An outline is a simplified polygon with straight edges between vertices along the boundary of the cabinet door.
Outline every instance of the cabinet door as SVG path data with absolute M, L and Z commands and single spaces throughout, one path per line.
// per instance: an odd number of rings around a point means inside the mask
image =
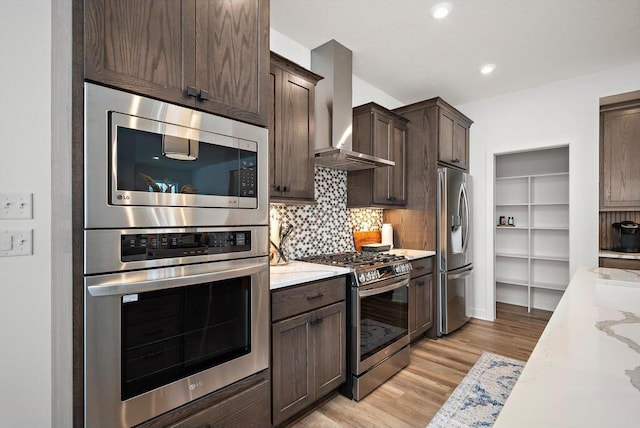
M 314 137 L 315 85 L 288 72 L 284 72 L 282 82 L 282 114 L 280 120 L 280 126 L 282 142 L 282 157 L 276 160 L 281 166 L 283 196 L 287 198 L 308 199 L 314 199 Z
M 458 122 L 454 120 L 453 129 L 453 145 L 452 150 L 453 154 L 453 158 L 452 162 L 457 166 L 465 170 L 468 170 L 468 135 L 469 129 Z
M 346 380 L 346 303 L 342 301 L 316 311 L 314 317 L 312 331 L 314 342 L 315 365 L 314 370 L 314 381 L 317 399 L 334 390 Z
M 192 85 L 195 79 L 194 68 L 188 64 L 193 63 L 194 11 L 194 3 L 168 0 L 123 0 L 119 1 L 99 0 L 85 0 L 85 79 L 95 81 L 167 101 L 194 106 L 194 99 L 187 96 L 186 85 Z M 183 58 L 187 65 L 183 68 Z
M 270 196 L 281 197 L 281 185 L 282 179 L 281 175 L 282 143 L 281 128 L 282 106 L 282 78 L 283 72 L 279 67 L 271 66 L 270 75 L 270 82 L 269 86 L 270 90 L 269 128 L 269 190 Z
M 419 337 L 425 332 L 433 326 L 434 318 L 434 277 L 432 273 L 415 278 L 410 281 L 410 302 L 410 338 L 412 341 Z
M 453 164 L 454 155 L 453 150 L 454 126 L 455 120 L 444 112 L 441 112 L 439 118 L 438 148 L 438 161 L 449 164 Z
M 406 192 L 405 188 L 406 172 L 406 130 L 404 127 L 393 125 L 393 131 L 390 150 L 390 160 L 395 161 L 395 167 L 389 168 L 390 180 L 390 194 L 391 202 L 396 205 L 402 205 L 406 203 Z
M 309 322 L 312 318 L 313 311 L 272 324 L 272 371 L 273 385 L 272 406 L 273 424 L 277 425 L 303 409 L 314 401 L 314 387 L 312 383 L 312 374 L 311 369 L 314 365 L 313 340 Z
M 640 157 L 640 107 L 602 113 L 601 168 L 601 191 L 600 200 L 601 208 L 633 208 L 640 209 L 640 168 L 638 164 Z
M 269 2 L 259 0 L 200 0 L 195 2 L 195 52 L 196 86 L 198 90 L 197 107 L 214 113 L 267 127 L 268 114 L 269 26 Z
M 373 156 L 391 160 L 391 142 L 393 131 L 393 123 L 391 118 L 377 113 L 373 113 Z M 373 170 L 374 177 L 373 182 L 373 202 L 379 204 L 389 204 L 393 203 L 390 190 L 392 167 L 380 167 Z

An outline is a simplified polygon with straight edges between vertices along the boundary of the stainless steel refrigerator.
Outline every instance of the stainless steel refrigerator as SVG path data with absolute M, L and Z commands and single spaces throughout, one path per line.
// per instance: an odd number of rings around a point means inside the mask
M 471 176 L 465 172 L 449 168 L 438 168 L 437 242 L 436 254 L 438 271 L 437 288 L 438 310 L 438 335 L 441 336 L 452 332 L 466 323 L 470 317 L 468 303 L 469 295 L 472 285 L 471 281 L 473 265 L 472 260 L 472 249 L 471 200 Z

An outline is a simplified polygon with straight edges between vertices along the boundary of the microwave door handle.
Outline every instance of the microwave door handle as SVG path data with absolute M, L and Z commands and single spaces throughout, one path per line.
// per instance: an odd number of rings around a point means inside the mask
M 94 277 L 85 278 L 85 282 L 88 291 L 91 295 L 97 297 L 140 293 L 191 285 L 199 283 L 218 281 L 250 275 L 267 270 L 267 264 L 263 262 L 258 263 L 252 262 L 236 268 L 223 269 L 213 272 L 199 273 L 191 275 L 168 275 L 163 278 L 158 278 L 157 275 L 151 276 L 137 280 L 132 278 L 137 272 L 132 272 Z M 169 268 L 167 269 L 159 269 L 148 271 L 151 272 L 163 271 L 165 272 L 180 268 Z

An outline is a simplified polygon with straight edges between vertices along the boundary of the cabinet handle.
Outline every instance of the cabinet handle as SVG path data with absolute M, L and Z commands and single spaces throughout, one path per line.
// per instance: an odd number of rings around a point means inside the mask
M 317 293 L 305 295 L 305 297 L 307 300 L 311 300 L 322 297 L 323 295 L 323 293 L 319 292 L 315 292 Z
M 198 95 L 198 91 L 196 87 L 192 86 L 187 86 L 186 91 L 187 95 L 190 96 L 195 97 Z
M 456 158 L 457 159 L 452 159 L 452 163 L 460 163 L 460 159 Z
M 288 190 L 287 186 L 284 186 L 283 189 L 284 192 L 287 192 Z
M 276 187 L 276 191 L 281 191 L 281 186 L 279 185 L 277 186 Z
M 206 90 L 201 90 L 199 95 L 199 99 L 205 101 L 210 99 L 210 95 L 208 91 Z
M 316 318 L 309 321 L 309 324 L 312 326 L 314 326 L 318 324 L 322 323 L 323 319 L 321 318 Z
M 415 269 L 413 270 L 419 271 L 424 269 L 426 267 L 422 266 L 418 266 L 412 269 Z
M 416 285 L 420 286 L 424 286 L 426 283 L 423 281 L 418 281 L 417 280 Z

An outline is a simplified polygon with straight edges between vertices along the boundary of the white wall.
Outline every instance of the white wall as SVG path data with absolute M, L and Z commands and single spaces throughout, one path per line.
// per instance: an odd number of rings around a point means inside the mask
M 569 144 L 570 192 L 570 262 L 571 277 L 579 265 L 597 266 L 598 243 L 599 175 L 598 151 L 599 147 L 599 98 L 640 89 L 640 62 L 629 66 L 590 75 L 463 105 L 456 107 L 475 122 L 471 127 L 470 148 L 470 172 L 473 177 L 474 247 L 475 260 L 473 305 L 475 317 L 490 319 L 494 318 L 493 211 L 493 196 L 494 158 L 496 154 Z
M 352 106 L 355 107 L 373 101 L 386 108 L 391 109 L 404 105 L 405 104 L 386 93 L 354 75 L 352 78 Z M 311 50 L 296 42 L 273 29 L 270 29 L 270 48 L 271 50 L 303 67 L 310 69 L 311 65 Z M 357 56 L 357 51 L 352 54 Z
M 51 234 L 51 95 L 51 0 L 4 0 L 0 6 L 0 51 L 3 65 L 0 69 L 0 128 L 2 135 L 0 142 L 0 192 L 25 192 L 34 194 L 34 220 L 0 220 L 0 229 L 33 229 L 34 247 L 32 256 L 0 258 L 0 284 L 2 291 L 0 302 L 0 319 L 2 342 L 0 373 L 0 425 L 8 427 L 51 427 L 51 421 Z

